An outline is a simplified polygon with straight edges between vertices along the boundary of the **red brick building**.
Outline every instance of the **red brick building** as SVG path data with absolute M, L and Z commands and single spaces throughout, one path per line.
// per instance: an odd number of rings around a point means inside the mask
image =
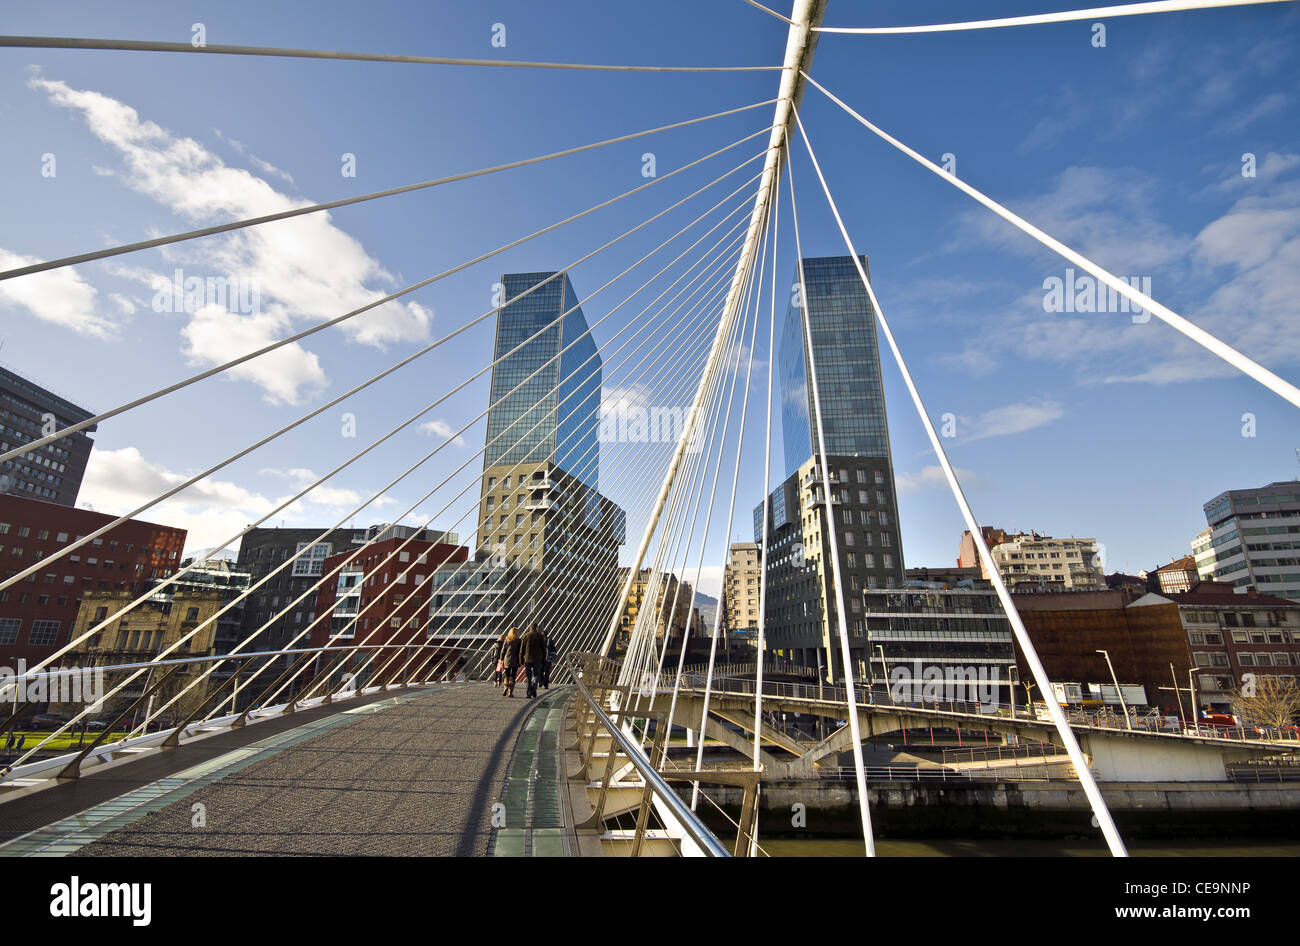
M 1279 676 L 1290 682 L 1300 673 L 1300 604 L 1293 600 L 1259 593 L 1252 589 L 1245 593 L 1236 593 L 1231 582 L 1199 581 L 1189 592 L 1147 595 L 1135 604 L 1152 606 L 1172 602 L 1178 607 L 1196 671 L 1197 702 L 1200 707 L 1228 713 L 1234 712 L 1233 702 L 1247 674 Z
M 315 611 L 318 622 L 310 634 L 310 647 L 322 647 L 337 637 L 337 642 L 381 644 L 394 640 L 402 644 L 423 638 L 422 631 L 428 616 L 430 593 L 425 583 L 439 564 L 467 562 L 467 547 L 444 543 L 392 538 L 364 546 L 356 556 L 319 588 Z M 328 556 L 322 563 L 322 575 L 330 575 L 357 550 Z
M 49 557 L 49 566 L 0 592 L 0 666 L 16 667 L 20 658 L 30 666 L 67 643 L 78 614 L 82 594 L 87 591 L 126 591 L 137 597 L 155 581 L 172 575 L 178 568 L 187 535 L 186 530 L 138 520 L 127 521 L 73 553 L 53 560 L 53 554 L 114 520 L 114 516 L 23 497 L 0 495 L 0 572 L 6 579 Z

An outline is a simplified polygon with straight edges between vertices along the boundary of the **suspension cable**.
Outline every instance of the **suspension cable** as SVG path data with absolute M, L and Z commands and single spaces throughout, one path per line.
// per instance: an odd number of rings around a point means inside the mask
M 674 66 L 595 64 L 495 59 L 460 58 L 220 44 L 208 44 L 196 47 L 189 43 L 109 39 L 36 36 L 0 36 L 0 47 L 98 50 L 252 56 L 301 59 L 335 60 L 414 64 L 597 71 L 652 72 L 746 72 L 779 71 L 784 67 L 777 65 L 743 66 Z
M 967 183 L 952 175 L 867 120 L 805 73 L 806 80 L 859 122 L 881 138 L 1039 242 L 1090 274 L 1143 309 L 1152 313 L 1185 336 L 1240 370 L 1294 405 L 1300 407 L 1300 389 L 1281 378 L 1208 332 L 1182 317 L 1076 251 L 1055 239 Z
M 0 461 L 12 458 L 58 440 L 148 402 L 152 401 L 344 321 L 413 292 L 544 234 L 662 181 L 756 136 L 751 135 L 711 154 L 584 211 L 481 255 L 450 269 L 396 291 L 348 312 L 201 372 L 59 430 L 52 434 L 1 454 Z M 434 347 L 443 344 L 491 315 L 494 309 L 472 320 L 437 341 Z M 244 225 L 264 222 L 259 218 Z
M 876 852 L 865 777 L 860 728 L 844 597 L 844 589 L 839 560 L 838 529 L 834 513 L 827 445 L 821 407 L 816 362 L 809 311 L 810 306 L 805 277 L 793 176 L 793 162 L 789 162 L 788 178 L 800 290 L 800 307 L 807 364 L 815 412 L 822 483 L 827 530 L 830 541 L 831 573 L 847 701 L 847 714 L 852 740 L 860 813 L 867 857 L 875 857 Z M 831 664 L 829 648 L 827 657 L 828 671 Z M 799 113 L 792 109 L 797 122 Z
M 854 261 L 884 334 L 965 522 L 975 540 L 977 550 L 1041 692 L 1051 693 L 1050 680 L 983 538 L 983 534 L 931 422 L 904 358 L 884 315 L 870 281 L 863 269 L 804 129 L 796 112 L 796 121 L 838 227 Z M 1113 855 L 1128 856 L 1125 847 L 1076 738 L 1058 704 L 1049 698 L 1047 707 Z
M 911 34 L 975 30 L 1098 19 L 1121 16 L 1171 12 L 1283 2 L 1291 0 L 1153 0 L 1153 1 L 1060 12 L 941 24 L 894 27 L 812 27 L 816 32 L 846 34 Z

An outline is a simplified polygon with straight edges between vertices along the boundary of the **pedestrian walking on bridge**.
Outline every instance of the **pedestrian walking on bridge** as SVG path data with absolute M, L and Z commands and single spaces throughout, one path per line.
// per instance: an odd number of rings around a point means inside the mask
M 546 646 L 546 658 L 543 667 L 542 687 L 549 689 L 551 674 L 558 656 L 554 640 L 548 638 Z
M 531 698 L 538 695 L 537 687 L 544 673 L 547 650 L 545 636 L 536 625 L 532 623 L 521 639 L 521 653 L 527 676 L 527 696 Z
M 517 628 L 512 627 L 507 633 L 502 646 L 502 654 L 501 661 L 503 665 L 504 681 L 505 685 L 504 696 L 513 697 L 513 692 L 520 665 L 521 647 L 521 641 Z

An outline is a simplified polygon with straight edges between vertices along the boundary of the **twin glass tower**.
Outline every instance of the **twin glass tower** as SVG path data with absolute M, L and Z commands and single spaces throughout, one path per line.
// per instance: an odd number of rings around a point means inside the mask
M 765 634 L 769 650 L 807 666 L 820 667 L 832 678 L 839 676 L 837 598 L 830 552 L 837 547 L 853 659 L 864 666 L 868 658 L 863 591 L 904 586 L 904 569 L 874 313 L 852 256 L 803 258 L 804 298 L 796 291 L 788 308 L 776 356 L 779 375 L 786 479 L 770 496 L 767 546 L 762 554 L 767 584 Z M 812 380 L 814 366 L 825 437 L 831 496 L 824 496 L 817 417 Z M 754 542 L 763 542 L 763 504 L 754 510 Z M 836 543 L 832 546 L 829 516 L 833 517 Z M 859 259 L 870 276 L 866 256 Z
M 498 312 L 481 489 L 476 561 L 480 570 L 506 572 L 491 618 L 503 628 L 537 622 L 547 634 L 567 647 L 593 646 L 593 627 L 603 634 L 612 616 L 602 606 L 608 600 L 611 611 L 617 596 L 618 548 L 625 540 L 625 512 L 599 492 L 599 429 L 603 364 L 567 273 L 535 272 L 501 276 L 502 306 Z M 592 602 L 600 602 L 596 617 L 578 623 Z

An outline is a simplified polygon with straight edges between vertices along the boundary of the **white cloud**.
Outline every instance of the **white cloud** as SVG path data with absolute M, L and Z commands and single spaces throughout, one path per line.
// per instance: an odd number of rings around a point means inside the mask
M 896 486 L 900 496 L 932 489 L 947 488 L 947 480 L 941 467 L 937 464 L 925 467 L 917 473 L 904 472 L 895 475 Z M 986 482 L 984 477 L 971 471 L 954 466 L 954 472 L 964 491 L 981 488 Z
M 187 550 L 213 548 L 261 517 L 268 514 L 295 493 L 320 478 L 314 471 L 302 467 L 285 470 L 263 469 L 260 473 L 286 480 L 291 492 L 275 498 L 228 480 L 205 478 L 137 516 L 142 520 L 188 529 Z M 146 458 L 136 447 L 116 449 L 95 449 L 91 455 L 79 497 L 80 505 L 114 515 L 126 514 L 190 478 L 190 474 L 173 471 Z M 361 505 L 371 493 L 322 483 L 303 498 L 275 513 L 270 524 L 278 524 L 281 519 L 290 524 L 324 527 L 323 519 L 335 520 Z M 401 504 L 386 494 L 373 501 L 362 513 Z
M 219 129 L 214 129 L 215 134 L 230 145 L 236 152 L 247 159 L 263 172 L 280 178 L 291 184 L 295 183 L 291 174 L 262 159 L 251 153 L 241 141 L 224 135 Z
M 1010 404 L 984 412 L 974 421 L 962 425 L 971 428 L 971 434 L 962 438 L 965 443 L 992 437 L 1008 436 L 1039 428 L 1062 418 L 1065 414 L 1063 404 L 1049 399 L 1044 399 L 1036 403 L 1030 402 Z M 961 437 L 961 428 L 958 433 Z
M 451 437 L 453 430 L 451 426 L 443 420 L 435 419 L 421 424 L 419 430 L 427 434 L 437 436 L 445 439 Z M 467 444 L 462 436 L 457 435 L 451 442 L 458 447 L 463 447 Z
M 1296 332 L 1296 299 L 1300 297 L 1300 181 L 1272 188 L 1267 196 L 1247 196 L 1238 201 L 1226 214 L 1206 226 L 1195 239 L 1197 262 L 1227 268 L 1231 274 L 1198 307 L 1182 314 L 1255 360 L 1271 367 L 1300 362 L 1300 332 Z M 1167 356 L 1138 374 L 1108 376 L 1107 381 L 1165 383 L 1211 377 L 1238 376 L 1237 370 L 1180 335 L 1166 348 Z
M 136 302 L 129 298 L 119 293 L 110 293 L 108 297 L 113 304 L 118 307 L 119 312 L 124 316 L 128 316 L 134 313 L 136 309 Z
M 393 277 L 352 237 L 332 224 L 329 213 L 316 213 L 165 249 L 165 258 L 193 264 L 187 275 L 208 275 L 214 271 L 231 280 L 249 280 L 259 293 L 263 309 L 253 313 L 196 313 L 187 334 L 187 355 L 198 362 L 215 363 L 250 339 L 266 341 L 289 334 L 296 322 L 317 322 L 373 302 L 387 294 L 373 284 L 393 284 Z M 244 169 L 229 167 L 196 140 L 175 136 L 122 102 L 94 91 L 73 89 L 64 82 L 34 77 L 29 86 L 46 93 L 53 104 L 79 112 L 93 134 L 119 152 L 126 167 L 116 176 L 123 185 L 152 199 L 192 223 L 202 224 L 264 215 L 308 204 L 279 192 L 265 180 Z M 433 310 L 412 301 L 393 301 L 342 322 L 341 329 L 352 342 L 376 347 L 428 338 Z M 325 378 L 314 358 L 298 346 L 284 361 L 260 360 L 242 368 L 238 375 L 263 387 L 272 402 L 297 403 L 303 395 L 299 388 L 324 384 Z M 241 338 L 240 343 L 222 343 L 221 332 Z M 262 162 L 263 171 L 284 173 Z
M 0 281 L 0 302 L 26 309 L 35 317 L 96 338 L 112 338 L 117 332 L 117 324 L 96 311 L 97 290 L 69 267 Z M 0 269 L 6 270 L 41 262 L 38 258 L 22 255 L 0 248 Z
M 1295 331 L 1295 299 L 1300 297 L 1300 181 L 1278 179 L 1300 166 L 1290 155 L 1270 153 L 1261 164 L 1270 175 L 1269 187 L 1251 191 L 1194 236 L 1177 235 L 1156 220 L 1148 207 L 1148 184 L 1105 172 L 1063 176 L 1049 196 L 1029 200 L 1026 218 L 1121 276 L 1151 276 L 1153 297 L 1252 358 L 1270 366 L 1300 362 L 1300 334 Z M 1134 323 L 1132 313 L 1044 313 L 1042 290 L 1034 287 L 982 324 L 957 352 L 940 355 L 938 361 L 980 376 L 997 369 L 1008 352 L 1029 360 L 1086 366 L 1094 381 L 1163 383 L 1235 375 L 1237 371 L 1152 317 Z M 968 222 L 988 240 L 998 240 L 995 224 Z M 1096 204 L 1111 204 L 1134 212 L 1124 221 Z M 1177 290 L 1195 300 L 1193 305 L 1178 305 Z M 1111 241 L 1103 232 L 1108 226 L 1118 235 Z M 1148 247 L 1125 248 L 1134 239 Z M 1055 210 L 1043 204 L 1059 198 Z M 1025 251 L 1025 240 L 1013 244 Z
M 335 486 L 324 483 L 312 486 L 321 476 L 314 471 L 306 468 L 294 468 L 283 471 L 264 467 L 259 474 L 282 478 L 288 481 L 295 494 L 311 486 L 311 491 L 298 502 L 311 504 L 341 514 L 361 506 L 374 493 Z M 401 504 L 397 500 L 385 494 L 375 498 L 364 507 L 372 510 Z
M 273 508 L 273 502 L 232 482 L 207 478 L 139 515 L 138 519 L 188 529 L 186 548 L 215 547 Z M 127 447 L 115 450 L 98 448 L 92 451 L 80 492 L 78 503 L 112 515 L 124 515 L 189 478 L 146 460 L 136 447 Z
M 1219 124 L 1217 130 L 1229 133 L 1240 133 L 1260 119 L 1273 115 L 1287 107 L 1292 102 L 1292 97 L 1279 91 L 1271 93 L 1249 107 L 1241 111 Z
M 1226 166 L 1220 163 L 1206 169 L 1212 173 L 1218 173 L 1222 175 L 1217 182 L 1206 189 L 1205 193 L 1257 191 L 1261 184 L 1274 184 L 1300 165 L 1300 154 L 1271 152 L 1256 157 L 1254 177 L 1245 177 L 1242 173 L 1243 165 L 1238 161 L 1228 162 Z
M 720 565 L 702 565 L 700 569 L 699 581 L 695 588 L 701 593 L 713 598 L 718 598 L 720 594 L 724 567 Z M 692 569 L 685 573 L 685 579 L 693 583 L 695 582 L 695 573 Z
M 1149 275 L 1153 269 L 1183 257 L 1190 248 L 1190 239 L 1157 220 L 1153 208 L 1153 194 L 1157 182 L 1135 172 L 1076 165 L 1060 172 L 1049 191 L 1037 196 L 1006 202 L 1016 213 L 1045 232 L 1112 271 L 1128 275 Z M 1064 261 L 984 208 L 962 212 L 963 225 L 978 245 L 992 244 L 1037 258 L 1048 258 L 1063 271 L 1066 265 Z
M 182 351 L 193 364 L 209 367 L 224 363 L 269 344 L 280 336 L 282 322 L 274 317 L 261 315 L 241 316 L 216 306 L 205 306 L 196 312 L 182 331 L 186 343 Z M 251 381 L 262 387 L 269 402 L 295 404 L 311 393 L 325 386 L 327 379 L 316 355 L 295 342 L 228 370 L 226 375 Z

